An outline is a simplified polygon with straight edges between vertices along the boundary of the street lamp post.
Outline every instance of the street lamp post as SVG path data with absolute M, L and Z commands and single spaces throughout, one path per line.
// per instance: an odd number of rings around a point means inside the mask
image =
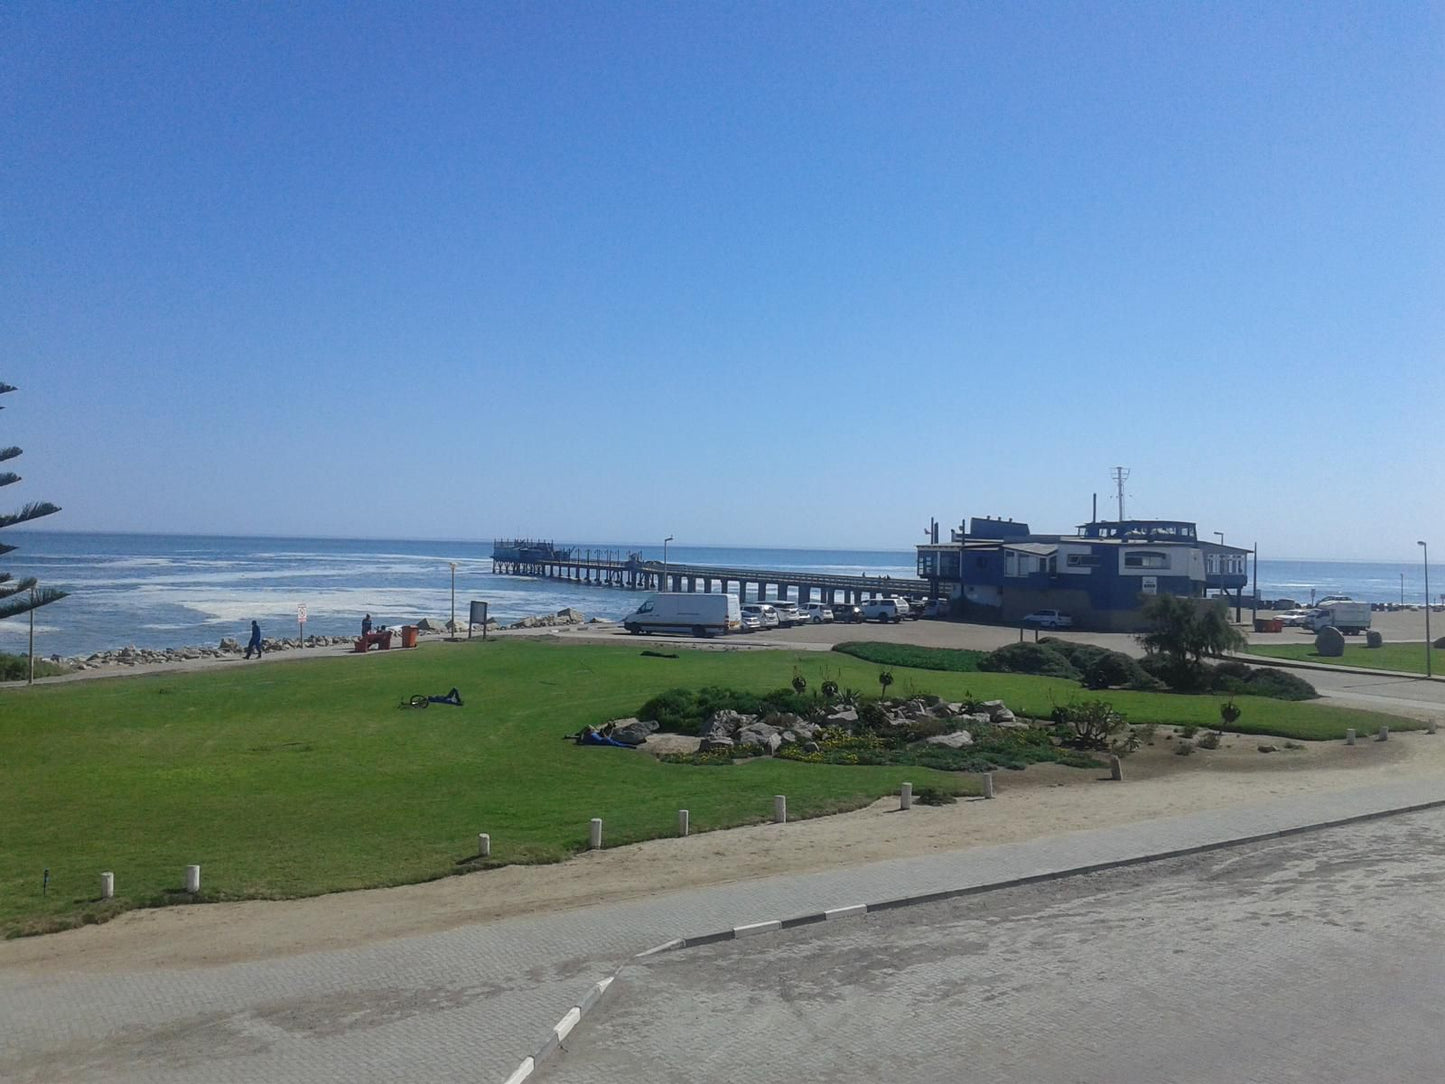
M 455 562 L 449 562 L 451 574 L 451 621 L 450 630 L 452 639 L 456 640 L 456 622 L 455 617 L 456 613 L 455 596 L 455 574 L 457 566 Z
M 662 576 L 661 591 L 666 592 L 668 589 L 667 572 L 668 564 L 668 545 L 674 538 L 674 536 L 667 536 L 664 540 L 664 555 Z
M 1405 578 L 1403 571 L 1399 574 L 1400 578 L 1400 602 L 1403 607 L 1405 601 L 1405 586 L 1404 582 Z
M 1432 677 L 1432 647 L 1430 623 L 1430 593 L 1428 573 L 1428 544 L 1421 539 L 1418 543 L 1424 551 L 1424 571 L 1425 619 L 1425 650 L 1426 674 L 1427 678 Z

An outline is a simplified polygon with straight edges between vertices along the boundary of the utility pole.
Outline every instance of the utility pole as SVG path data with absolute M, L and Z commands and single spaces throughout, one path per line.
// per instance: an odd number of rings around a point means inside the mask
M 1113 470 L 1113 477 L 1116 485 L 1118 509 L 1118 518 L 1121 523 L 1125 520 L 1125 499 L 1124 484 L 1131 472 L 1129 468 L 1117 465 Z

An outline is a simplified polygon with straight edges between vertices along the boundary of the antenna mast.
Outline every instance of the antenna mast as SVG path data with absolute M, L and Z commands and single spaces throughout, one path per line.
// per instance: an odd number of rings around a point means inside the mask
M 1130 469 L 1122 466 L 1116 466 L 1113 470 L 1113 477 L 1116 484 L 1118 508 L 1118 518 L 1121 523 L 1125 520 L 1125 501 L 1124 484 L 1130 475 Z

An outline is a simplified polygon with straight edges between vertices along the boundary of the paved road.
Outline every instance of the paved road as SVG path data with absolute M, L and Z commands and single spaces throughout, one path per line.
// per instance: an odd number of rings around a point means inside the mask
M 554 1084 L 705 1081 L 756 1082 L 815 1080 L 869 1084 L 880 1080 L 1034 1082 L 1390 1082 L 1439 1081 L 1445 1064 L 1445 896 L 1445 812 L 1430 811 L 1120 871 L 1113 871 L 673 953 L 631 965 L 534 1079 Z

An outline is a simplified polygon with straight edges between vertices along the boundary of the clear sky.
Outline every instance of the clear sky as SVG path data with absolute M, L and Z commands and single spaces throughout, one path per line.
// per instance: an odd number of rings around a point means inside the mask
M 1113 508 L 1110 468 L 1126 464 L 1131 516 L 1191 519 L 1269 557 L 1418 559 L 1417 538 L 1445 541 L 1445 8 L 1439 3 L 944 3 L 44 4 L 13 0 L 0 9 L 0 378 L 20 387 L 0 417 L 0 442 L 26 448 L 7 498 L 61 503 L 49 529 L 460 538 L 513 534 L 626 541 L 906 548 L 929 520 L 1005 514 L 1057 532 Z

